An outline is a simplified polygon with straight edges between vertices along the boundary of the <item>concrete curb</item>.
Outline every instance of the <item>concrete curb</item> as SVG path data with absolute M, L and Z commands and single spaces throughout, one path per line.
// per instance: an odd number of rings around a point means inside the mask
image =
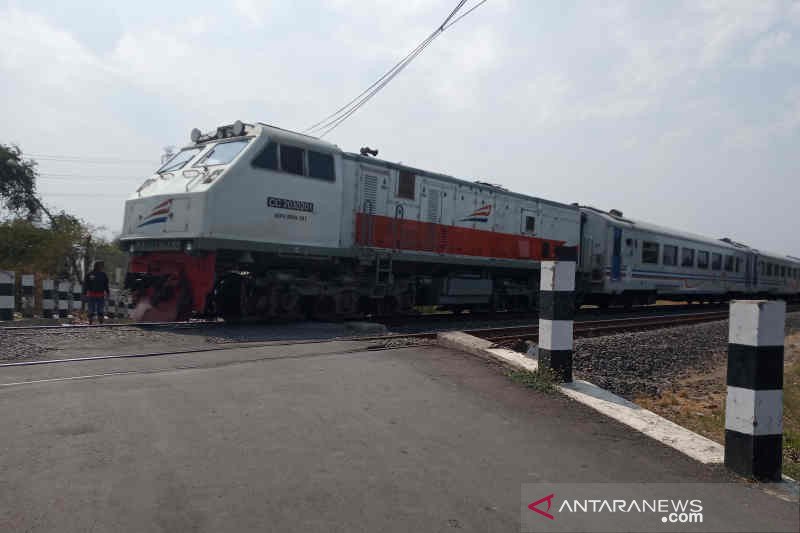
M 500 348 L 492 348 L 493 344 L 492 342 L 462 332 L 454 331 L 451 332 L 442 332 L 437 334 L 437 343 L 441 346 L 469 353 L 485 359 L 494 360 L 520 370 L 535 371 L 538 369 L 538 362 L 512 350 Z
M 677 450 L 702 463 L 709 464 L 724 463 L 724 446 L 693 432 L 606 390 L 588 382 L 577 380 L 572 383 L 562 385 L 559 389 L 561 393 L 595 410 Z M 439 345 L 469 353 L 484 358 L 492 359 L 518 370 L 536 371 L 539 367 L 536 361 L 512 350 L 492 348 L 492 342 L 460 332 L 446 332 L 437 334 L 437 341 Z

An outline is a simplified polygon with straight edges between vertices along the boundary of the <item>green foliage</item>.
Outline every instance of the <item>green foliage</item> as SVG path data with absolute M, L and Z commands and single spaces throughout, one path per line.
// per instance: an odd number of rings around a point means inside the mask
M 105 262 L 105 271 L 109 274 L 110 280 L 116 268 L 121 268 L 124 273 L 126 271 L 128 260 L 128 254 L 120 248 L 118 240 L 111 241 L 111 242 L 100 239 L 94 239 L 90 253 L 91 258 L 96 261 L 99 260 Z
M 42 209 L 41 204 L 36 195 L 36 163 L 32 161 L 25 161 L 22 157 L 22 151 L 16 146 L 9 146 L 0 144 L 0 202 L 13 216 L 31 220 L 36 219 Z
M 558 377 L 552 369 L 540 367 L 535 372 L 516 370 L 511 371 L 507 374 L 511 380 L 526 387 L 534 389 L 540 392 L 549 393 L 553 393 L 557 391 L 559 382 Z
M 0 223 L 0 268 L 18 272 L 39 273 L 66 278 L 71 277 L 76 278 L 83 267 L 91 268 L 91 264 L 84 265 L 93 260 L 103 260 L 109 273 L 117 267 L 126 267 L 127 255 L 114 243 L 92 236 L 93 228 L 78 218 L 64 212 L 54 214 L 45 207 L 36 195 L 36 162 L 24 160 L 20 149 L 16 146 L 0 145 L 0 207 L 12 215 Z M 43 213 L 50 224 L 38 222 Z
M 71 272 L 76 272 L 83 252 L 82 244 L 87 234 L 87 227 L 77 218 L 62 212 L 54 216 L 49 227 L 25 219 L 19 218 L 0 223 L 0 268 L 22 272 L 39 272 L 53 275 L 66 276 Z

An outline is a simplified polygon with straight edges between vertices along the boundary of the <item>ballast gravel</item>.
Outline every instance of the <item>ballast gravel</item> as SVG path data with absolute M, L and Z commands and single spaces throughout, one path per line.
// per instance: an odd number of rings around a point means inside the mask
M 728 320 L 716 322 L 629 333 L 625 333 L 576 340 L 574 344 L 574 367 L 575 377 L 594 383 L 624 397 L 631 399 L 638 395 L 658 396 L 662 391 L 669 390 L 677 380 L 709 371 L 727 357 L 728 337 Z M 800 330 L 800 313 L 789 313 L 787 317 L 787 332 Z

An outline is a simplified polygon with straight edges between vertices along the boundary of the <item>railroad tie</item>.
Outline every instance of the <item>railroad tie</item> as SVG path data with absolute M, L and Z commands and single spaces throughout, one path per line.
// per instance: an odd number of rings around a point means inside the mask
M 730 305 L 729 345 L 728 358 L 724 464 L 739 475 L 762 480 L 777 481 L 781 480 L 782 450 L 782 422 L 783 370 L 786 305 L 783 301 L 750 300 L 746 301 L 732 301 Z

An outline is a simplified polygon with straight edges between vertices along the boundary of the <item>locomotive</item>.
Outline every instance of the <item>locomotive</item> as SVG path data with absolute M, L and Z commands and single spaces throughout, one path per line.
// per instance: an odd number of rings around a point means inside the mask
M 408 312 L 420 305 L 453 310 L 531 310 L 537 307 L 540 260 L 555 258 L 561 248 L 574 247 L 580 250 L 577 286 L 580 300 L 600 305 L 645 303 L 656 297 L 686 298 L 681 284 L 645 282 L 636 268 L 646 245 L 646 259 L 651 259 L 652 240 L 664 247 L 656 253 L 663 276 L 689 280 L 689 273 L 671 268 L 671 248 L 703 238 L 682 236 L 609 213 L 573 204 L 568 205 L 517 193 L 486 182 L 465 180 L 379 159 L 367 148 L 352 154 L 324 140 L 262 123 L 248 124 L 238 121 L 208 132 L 192 129 L 190 143 L 168 160 L 127 199 L 120 244 L 131 256 L 125 283 L 136 299 L 135 318 L 142 320 L 174 320 L 197 316 L 220 316 L 227 319 L 316 317 L 322 319 Z M 759 254 L 740 244 L 708 240 L 704 252 L 723 256 L 721 269 L 709 269 L 709 282 L 692 295 L 699 299 L 718 299 L 735 294 L 755 293 L 768 287 L 771 293 L 797 296 L 800 259 Z M 771 265 L 769 287 L 763 277 L 738 283 L 739 268 L 758 269 L 760 264 Z M 728 257 L 732 257 L 734 270 L 727 270 Z M 773 272 L 784 273 L 779 284 Z

